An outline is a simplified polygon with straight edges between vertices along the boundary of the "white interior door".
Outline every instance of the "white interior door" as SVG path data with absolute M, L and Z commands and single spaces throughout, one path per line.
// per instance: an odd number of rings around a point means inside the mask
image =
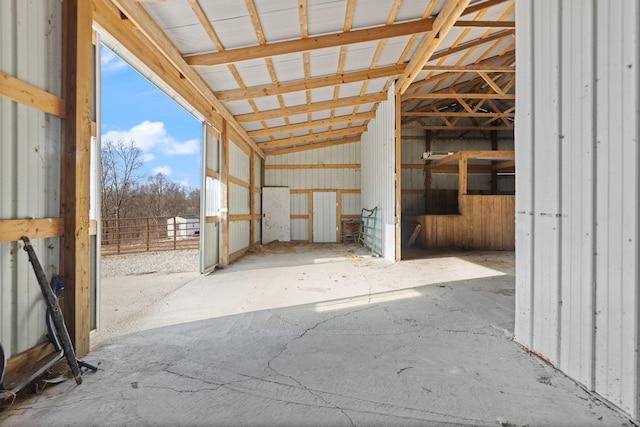
M 200 230 L 200 269 L 202 274 L 213 270 L 219 264 L 220 228 L 219 220 L 220 214 L 220 185 L 219 172 L 220 166 L 219 157 L 219 133 L 204 122 L 202 138 L 202 159 L 203 164 L 202 171 Z
M 336 216 L 337 202 L 337 192 L 313 192 L 313 242 L 337 242 L 337 220 Z
M 262 243 L 266 244 L 273 241 L 283 241 L 287 242 L 291 240 L 290 219 L 290 189 L 286 187 L 263 187 L 262 192 Z

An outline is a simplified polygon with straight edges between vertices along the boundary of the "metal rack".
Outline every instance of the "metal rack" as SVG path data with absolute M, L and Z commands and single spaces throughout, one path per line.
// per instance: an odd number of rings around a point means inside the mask
M 372 256 L 374 256 L 375 241 L 376 237 L 377 215 L 377 206 L 371 209 L 362 208 L 360 218 L 360 225 L 358 235 L 358 243 L 363 245 L 364 248 L 370 247 Z

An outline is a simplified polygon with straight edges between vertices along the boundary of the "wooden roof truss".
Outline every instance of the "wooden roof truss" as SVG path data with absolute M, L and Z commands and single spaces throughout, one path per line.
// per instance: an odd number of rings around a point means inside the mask
M 163 0 L 96 0 L 95 20 L 105 32 L 123 31 L 106 11 L 115 9 L 133 30 L 128 43 L 133 47 L 144 38 L 171 66 L 157 68 L 160 79 L 177 75 L 191 87 L 195 97 L 205 99 L 261 156 L 299 151 L 358 141 L 392 84 L 401 100 L 402 126 L 410 129 L 449 130 L 512 130 L 515 110 L 515 45 L 514 0 L 425 0 L 421 6 L 401 0 L 380 1 L 346 0 L 337 1 L 279 0 Z M 146 62 L 155 61 L 152 54 Z

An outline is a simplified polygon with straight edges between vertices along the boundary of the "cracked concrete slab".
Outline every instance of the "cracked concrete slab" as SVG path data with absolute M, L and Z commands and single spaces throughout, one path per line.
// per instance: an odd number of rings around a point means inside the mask
M 85 375 L 83 385 L 75 386 L 71 380 L 19 401 L 0 415 L 2 426 L 55 425 L 350 426 L 491 426 L 495 425 L 604 426 L 632 425 L 624 416 L 512 341 L 514 300 L 513 252 L 420 253 L 413 259 L 394 264 L 370 257 L 353 245 L 292 245 L 292 252 L 251 255 L 212 275 L 195 278 L 146 309 L 137 323 L 138 331 L 108 338 L 95 347 L 85 359 L 100 366 L 98 373 Z

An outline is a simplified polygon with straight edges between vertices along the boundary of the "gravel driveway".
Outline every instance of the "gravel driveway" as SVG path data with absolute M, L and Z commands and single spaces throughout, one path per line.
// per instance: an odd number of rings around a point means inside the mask
M 199 271 L 199 249 L 193 249 L 191 250 L 184 250 L 153 252 L 146 252 L 134 254 L 101 256 L 101 277 L 109 277 L 158 273 L 162 274 L 184 272 L 192 272 Z

